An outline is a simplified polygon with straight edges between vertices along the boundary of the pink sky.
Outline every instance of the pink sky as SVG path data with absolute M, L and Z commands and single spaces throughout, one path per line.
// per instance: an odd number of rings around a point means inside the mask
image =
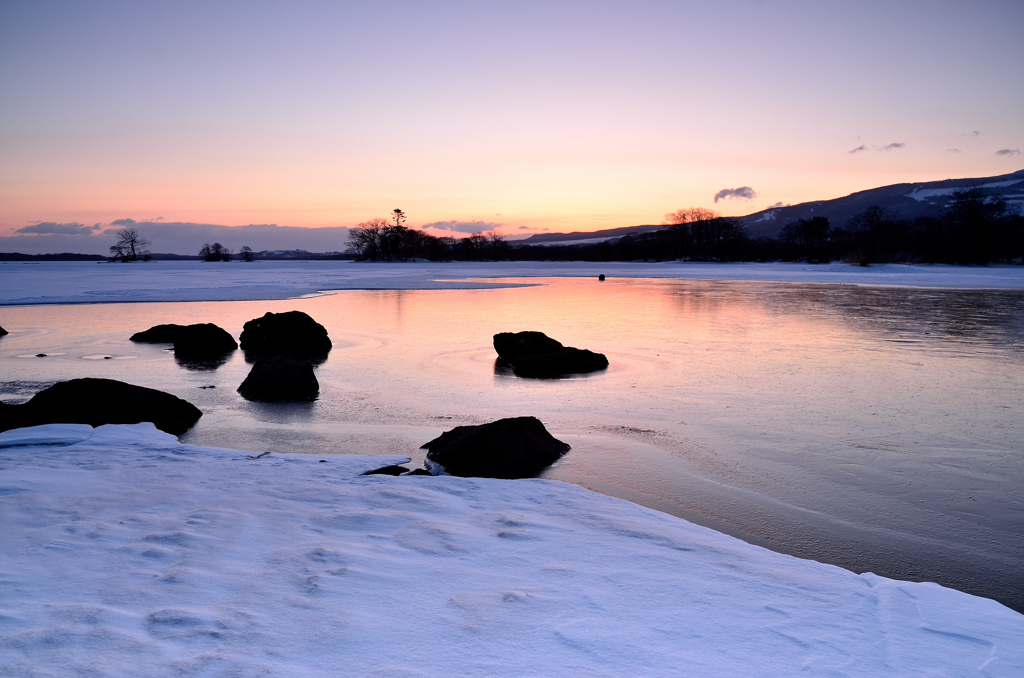
M 665 213 L 689 206 L 712 207 L 727 215 L 747 214 L 775 204 L 830 198 L 890 183 L 1002 174 L 1024 168 L 1024 92 L 1022 86 L 1024 7 L 1020 2 L 797 3 L 747 0 L 716 3 L 386 3 L 255 5 L 248 3 L 4 3 L 0 15 L 0 237 L 34 222 L 105 224 L 122 217 L 234 225 L 265 223 L 307 227 L 350 226 L 401 207 L 414 227 L 446 221 L 495 223 L 506 233 L 600 229 L 661 221 Z M 754 188 L 757 198 L 713 201 L 717 192 L 743 186 Z

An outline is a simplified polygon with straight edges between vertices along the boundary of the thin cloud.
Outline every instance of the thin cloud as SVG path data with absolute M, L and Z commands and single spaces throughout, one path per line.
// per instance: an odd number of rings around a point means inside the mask
M 854 154 L 868 150 L 867 146 L 863 144 L 849 151 L 848 150 L 848 154 Z
M 770 206 L 769 209 L 776 208 L 780 208 L 789 206 L 789 204 L 780 201 Z
M 963 152 L 959 149 L 955 148 L 950 148 L 945 152 L 952 153 L 961 153 Z
M 981 131 L 979 130 L 973 130 L 970 134 L 970 136 L 975 137 L 977 137 L 981 135 Z
M 129 218 L 121 218 L 123 219 L 118 219 L 111 222 L 111 226 L 115 226 L 128 227 L 138 225 L 136 224 L 140 223 L 133 219 Z
M 48 235 L 92 235 L 101 228 L 101 224 L 95 224 L 91 226 L 84 225 L 76 222 L 65 223 L 47 222 L 36 222 L 31 225 L 16 230 L 15 232 L 21 234 Z
M 714 197 L 715 204 L 721 200 L 730 199 L 741 199 L 748 200 L 755 199 L 758 195 L 755 190 L 748 186 L 738 187 L 740 188 L 728 189 L 723 189 L 716 193 Z
M 907 144 L 900 142 L 893 142 L 883 147 L 881 150 L 886 151 L 891 150 L 900 149 L 904 148 Z
M 464 221 L 450 220 L 452 221 L 433 222 L 422 226 L 422 230 L 432 229 L 463 233 L 478 233 L 496 230 L 504 227 L 504 224 L 479 221 Z
M 998 156 L 1010 156 L 1017 155 L 1021 153 L 1020 149 L 1011 149 L 1008 148 L 999 150 L 994 153 Z

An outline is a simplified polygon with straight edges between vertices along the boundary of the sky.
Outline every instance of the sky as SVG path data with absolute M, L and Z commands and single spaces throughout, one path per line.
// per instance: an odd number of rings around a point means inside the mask
M 773 205 L 832 198 L 886 184 L 1002 174 L 1024 168 L 1024 5 L 1019 1 L 781 2 L 773 0 L 724 0 L 720 2 L 281 2 L 0 2 L 0 238 L 46 236 L 41 230 L 76 232 L 61 236 L 96 239 L 122 218 L 140 222 L 345 228 L 402 208 L 410 226 L 445 235 L 487 230 L 522 235 L 544 231 L 582 231 L 655 223 L 681 207 L 708 207 L 728 216 L 748 214 Z

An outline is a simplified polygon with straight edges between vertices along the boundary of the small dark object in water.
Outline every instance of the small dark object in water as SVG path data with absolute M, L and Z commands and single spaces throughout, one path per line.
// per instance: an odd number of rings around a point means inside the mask
M 362 476 L 371 475 L 379 475 L 398 476 L 404 473 L 410 472 L 409 468 L 399 465 L 389 465 L 376 469 L 367 471 L 361 474 Z
M 112 359 L 112 356 L 104 356 L 103 360 L 108 360 Z
M 132 424 L 151 421 L 161 430 L 177 436 L 191 428 L 202 415 L 201 411 L 190 403 L 168 393 L 109 379 L 84 378 L 60 382 L 38 393 L 26 403 L 19 405 L 3 405 L 0 409 L 0 431 L 23 427 L 54 423 L 75 423 L 96 426 L 107 424 Z
M 605 281 L 606 277 L 605 274 L 601 274 L 598 276 L 598 280 L 601 281 Z
M 47 354 L 43 353 L 37 353 L 35 357 L 47 357 Z
M 298 311 L 291 311 L 282 313 L 267 313 L 263 316 L 246 322 L 240 337 L 240 343 L 242 350 L 257 356 L 276 355 L 287 355 L 303 358 L 314 358 L 326 355 L 333 347 L 325 328 L 305 313 Z
M 286 356 L 269 356 L 260 359 L 255 363 L 249 374 L 237 390 L 245 399 L 268 402 L 295 401 L 310 401 L 318 397 L 319 385 L 309 362 L 299 360 Z
M 509 479 L 532 477 L 570 451 L 569 445 L 554 438 L 537 418 L 529 416 L 503 419 L 477 426 L 458 426 L 421 447 L 428 450 L 427 460 L 442 466 L 448 474 L 464 477 L 483 477 Z
M 176 356 L 184 358 L 207 358 L 221 356 L 237 349 L 238 345 L 229 333 L 215 324 L 209 323 L 187 325 L 179 329 L 173 341 Z
M 320 462 L 318 463 L 326 463 L 327 460 L 322 459 L 318 461 Z
M 499 356 L 499 363 L 510 367 L 517 376 L 535 378 L 548 378 L 594 372 L 608 367 L 608 359 L 602 354 L 566 346 L 540 332 L 528 331 L 516 333 L 500 333 L 493 336 L 493 345 Z
M 255 460 L 269 455 L 272 453 L 269 451 L 265 451 L 257 455 L 247 455 L 246 459 Z

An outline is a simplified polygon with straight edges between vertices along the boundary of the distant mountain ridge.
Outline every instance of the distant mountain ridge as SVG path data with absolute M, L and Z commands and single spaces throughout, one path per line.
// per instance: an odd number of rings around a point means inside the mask
M 877 206 L 891 211 L 901 218 L 910 219 L 927 216 L 939 216 L 949 203 L 953 192 L 959 189 L 978 188 L 986 195 L 1002 195 L 1013 209 L 1024 212 L 1024 169 L 1012 173 L 990 177 L 955 179 L 927 182 L 895 184 L 857 192 L 836 199 L 813 201 L 787 206 L 770 208 L 738 218 L 753 238 L 776 238 L 785 225 L 798 219 L 825 216 L 834 227 L 843 227 L 850 218 L 872 206 Z M 527 245 L 584 245 L 657 230 L 665 225 L 639 225 L 588 232 L 554 233 L 539 234 L 511 243 L 517 247 Z
M 786 224 L 802 218 L 821 216 L 827 217 L 833 226 L 844 226 L 850 218 L 872 206 L 877 206 L 891 211 L 900 218 L 911 219 L 928 216 L 939 216 L 948 205 L 955 190 L 978 187 L 984 195 L 1002 195 L 1012 207 L 1019 211 L 1024 204 L 1024 169 L 1013 173 L 991 177 L 955 179 L 927 182 L 897 184 L 861 191 L 836 199 L 802 203 L 785 207 L 771 208 L 740 218 L 752 237 L 776 237 Z

